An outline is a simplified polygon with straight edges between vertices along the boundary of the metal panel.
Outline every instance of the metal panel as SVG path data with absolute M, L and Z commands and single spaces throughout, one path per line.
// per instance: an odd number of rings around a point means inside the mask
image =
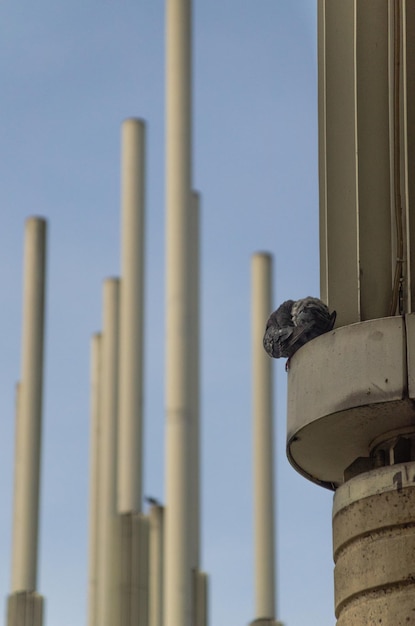
M 408 376 L 408 392 L 409 398 L 414 399 L 415 397 L 415 314 L 410 314 L 405 316 L 406 330 L 406 346 L 407 352 L 406 352 Z
M 391 264 L 391 232 L 389 124 L 388 45 L 388 2 L 373 2 L 373 0 L 360 0 L 356 5 L 356 89 L 357 147 L 356 159 L 358 171 L 358 219 L 360 293 L 361 321 L 389 315 L 392 279 Z
M 320 248 L 320 294 L 324 302 L 328 302 L 328 251 L 327 247 L 328 243 L 327 230 L 327 189 L 326 132 L 326 58 L 325 50 L 326 40 L 325 0 L 318 0 L 318 117 L 319 121 L 318 125 L 319 155 L 319 197 L 320 211 L 319 226 Z
M 409 279 L 409 285 L 410 293 L 408 299 L 408 312 L 415 311 L 415 287 L 413 286 L 415 278 L 415 178 L 413 174 L 415 170 L 415 83 L 413 71 L 415 64 L 415 0 L 405 0 L 404 5 L 404 15 L 405 19 L 403 61 L 404 103 L 404 117 L 403 121 L 404 133 L 404 207 L 406 211 L 408 258 L 408 266 L 407 271 Z
M 391 263 L 390 150 L 389 144 L 388 3 L 369 0 L 319 0 L 319 119 L 320 233 L 321 298 L 338 312 L 337 325 L 341 326 L 364 320 L 383 317 L 389 314 L 392 279 Z
M 320 144 L 319 148 L 320 168 L 320 210 L 322 227 L 321 234 L 321 265 L 323 269 L 321 292 L 331 307 L 338 311 L 338 324 L 342 325 L 360 321 L 357 234 L 356 98 L 355 69 L 355 0 L 331 0 L 320 4 L 319 61 L 320 75 L 319 86 Z

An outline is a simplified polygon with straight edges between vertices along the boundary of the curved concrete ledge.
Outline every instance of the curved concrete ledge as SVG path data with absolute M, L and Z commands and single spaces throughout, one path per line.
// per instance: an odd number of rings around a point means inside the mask
M 367 457 L 374 441 L 391 431 L 408 427 L 415 430 L 415 366 L 415 313 L 404 317 L 393 317 L 371 320 L 336 329 L 310 342 L 298 351 L 291 360 L 288 376 L 287 425 L 287 455 L 293 466 L 307 478 L 328 488 L 334 488 L 343 483 L 344 470 L 359 457 Z

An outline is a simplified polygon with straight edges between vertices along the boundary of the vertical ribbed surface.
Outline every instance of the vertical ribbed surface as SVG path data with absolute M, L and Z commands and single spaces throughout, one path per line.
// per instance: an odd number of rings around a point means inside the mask
M 113 623 L 119 626 L 148 626 L 149 622 L 149 518 L 141 514 L 128 513 L 117 516 L 117 533 L 119 537 L 117 555 L 117 563 L 116 567 L 119 572 L 119 609 Z
M 9 595 L 7 606 L 7 626 L 43 626 L 43 597 L 33 592 L 17 592 Z
M 321 296 L 337 314 L 337 326 L 388 315 L 391 301 L 392 267 L 392 224 L 395 219 L 391 210 L 391 175 L 392 153 L 390 142 L 391 105 L 389 87 L 389 61 L 388 2 L 374 2 L 370 0 L 319 0 L 319 37 L 319 156 Z

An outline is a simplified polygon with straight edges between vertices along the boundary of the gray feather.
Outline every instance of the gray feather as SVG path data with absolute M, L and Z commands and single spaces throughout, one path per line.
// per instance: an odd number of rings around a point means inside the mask
M 296 301 L 288 300 L 283 303 L 272 313 L 267 322 L 263 343 L 266 352 L 273 358 L 291 358 L 296 351 L 309 341 L 333 329 L 336 317 L 336 311 L 330 313 L 329 309 L 319 298 L 307 297 Z

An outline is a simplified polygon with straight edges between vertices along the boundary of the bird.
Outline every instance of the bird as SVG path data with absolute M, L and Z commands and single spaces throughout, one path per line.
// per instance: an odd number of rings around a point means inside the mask
M 270 357 L 276 358 L 287 357 L 286 371 L 289 369 L 289 362 L 294 353 L 306 343 L 319 336 L 333 329 L 336 318 L 336 311 L 330 312 L 326 304 L 318 298 L 309 296 L 298 300 L 288 300 L 284 302 L 272 313 L 268 319 L 263 340 L 264 349 Z
M 160 502 L 155 498 L 150 496 L 145 496 L 145 500 L 149 505 L 154 506 L 160 506 Z

